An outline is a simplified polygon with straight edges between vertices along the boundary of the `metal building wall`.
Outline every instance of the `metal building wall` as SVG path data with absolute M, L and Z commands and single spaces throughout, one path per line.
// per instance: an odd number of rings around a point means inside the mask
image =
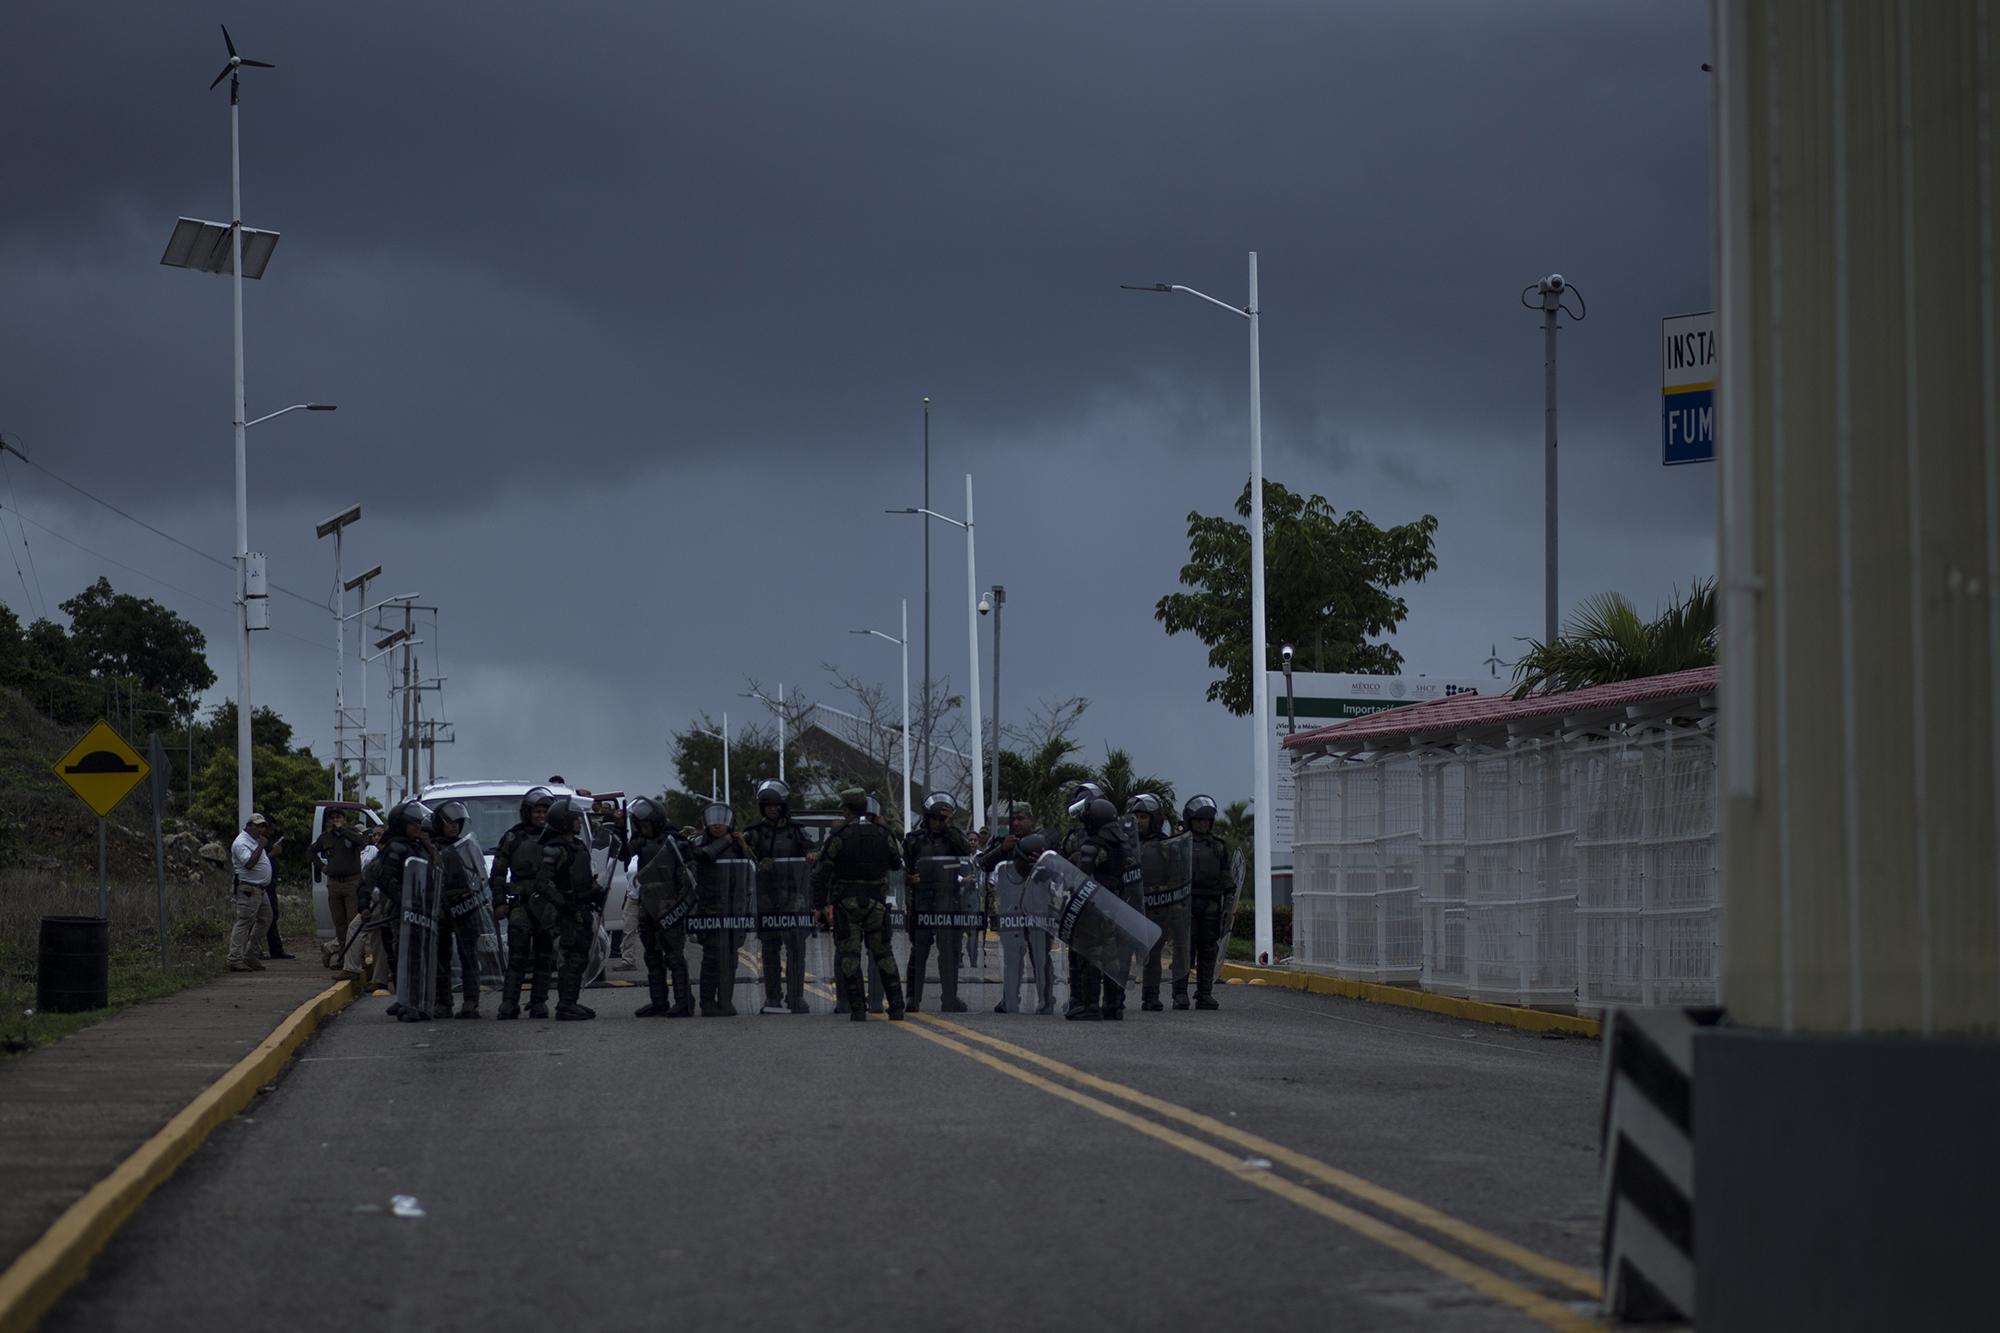
M 1790 1031 L 2000 1032 L 2000 730 L 2000 404 L 1996 404 L 1994 5 L 1956 0 L 1715 0 L 1715 151 L 1721 484 L 1724 999 L 1738 1023 Z

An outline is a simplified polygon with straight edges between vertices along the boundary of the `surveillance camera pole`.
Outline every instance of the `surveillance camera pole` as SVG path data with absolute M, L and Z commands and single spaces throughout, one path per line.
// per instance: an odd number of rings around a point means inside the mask
M 1557 358 L 1557 338 L 1560 314 L 1569 313 L 1575 322 L 1584 318 L 1585 308 L 1581 294 L 1558 274 L 1550 274 L 1522 291 L 1522 305 L 1542 311 L 1545 352 L 1545 592 L 1544 643 L 1553 643 L 1557 637 L 1559 616 L 1558 583 Z M 1574 292 L 1578 305 L 1574 312 L 1565 311 L 1565 298 Z

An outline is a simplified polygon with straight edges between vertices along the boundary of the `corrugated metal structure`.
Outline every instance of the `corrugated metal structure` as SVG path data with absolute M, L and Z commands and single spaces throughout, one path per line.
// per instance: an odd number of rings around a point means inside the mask
M 1294 960 L 1356 979 L 1416 983 L 1444 993 L 1535 1006 L 1714 1003 L 1719 975 L 1714 752 L 1715 670 L 1705 669 L 1551 695 L 1450 697 L 1407 706 L 1290 737 L 1285 743 L 1297 766 L 1294 919 Z
M 1715 5 L 1719 406 L 1726 1000 L 1735 1023 L 1793 1032 L 2000 1033 L 2000 395 L 2000 309 L 1996 309 L 1995 13 L 1990 5 L 1947 0 L 1745 0 Z

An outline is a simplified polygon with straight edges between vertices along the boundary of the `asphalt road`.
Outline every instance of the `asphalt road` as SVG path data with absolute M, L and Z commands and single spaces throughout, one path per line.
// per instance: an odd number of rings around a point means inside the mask
M 1596 1247 L 1597 1047 L 1346 1001 L 1236 985 L 1221 990 L 1221 1013 L 1137 1013 L 1119 1026 L 990 1013 L 993 991 L 971 986 L 972 1014 L 896 1024 L 813 1015 L 633 1022 L 644 989 L 590 991 L 599 1021 L 403 1025 L 383 1019 L 384 999 L 362 1000 L 329 1024 L 272 1092 L 213 1137 L 124 1229 L 46 1324 L 50 1330 L 285 1328 L 379 1330 L 656 1327 L 1001 1329 L 1134 1327 L 1504 1329 L 1586 1326 Z M 422 1217 L 397 1216 L 396 1195 L 414 1197 Z

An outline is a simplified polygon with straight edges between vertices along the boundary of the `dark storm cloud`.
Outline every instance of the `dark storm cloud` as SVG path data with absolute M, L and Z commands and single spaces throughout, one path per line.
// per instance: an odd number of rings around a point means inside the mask
M 1092 721 L 1155 768 L 1209 764 L 1209 785 L 1242 788 L 1236 768 L 1200 759 L 1235 729 L 1200 697 L 1200 646 L 1161 640 L 1149 609 L 1179 563 L 1185 511 L 1223 509 L 1244 476 L 1245 363 L 1242 324 L 1193 302 L 1118 292 L 1118 281 L 1176 280 L 1240 301 L 1245 250 L 1262 252 L 1267 445 L 1272 475 L 1388 521 L 1439 513 L 1442 567 L 1401 638 L 1413 668 L 1456 673 L 1540 621 L 1540 332 L 1516 293 L 1545 270 L 1562 269 L 1590 298 L 1590 319 L 1563 334 L 1565 590 L 1624 587 L 1645 604 L 1712 564 L 1707 470 L 1657 466 L 1657 318 L 1708 303 L 1705 22 L 1698 5 L 1271 4 L 739 6 L 353 5 L 247 11 L 232 28 L 244 53 L 279 62 L 244 81 L 245 220 L 285 232 L 269 277 L 247 293 L 252 411 L 310 396 L 339 400 L 338 417 L 277 422 L 254 435 L 255 528 L 277 578 L 320 591 L 330 574 L 309 522 L 357 498 L 368 507 L 356 544 L 450 608 L 463 767 L 542 768 L 499 733 L 527 682 L 570 672 L 579 704 L 547 740 L 592 734 L 632 774 L 658 762 L 602 700 L 634 698 L 665 728 L 732 693 L 743 674 L 807 680 L 857 615 L 886 624 L 911 585 L 913 530 L 874 512 L 913 499 L 918 396 L 936 396 L 936 494 L 955 512 L 965 470 L 979 475 L 983 581 L 1010 584 L 1010 698 L 1081 692 L 1101 699 Z M 227 216 L 226 94 L 203 90 L 224 54 L 213 26 L 160 6 L 12 6 L 0 34 L 21 59 L 0 94 L 11 205 L 0 216 L 10 314 L 1 336 L 11 386 L 0 428 L 209 550 L 228 550 L 227 286 L 156 265 L 174 215 Z M 638 631 L 591 652 L 502 629 L 510 608 L 587 586 L 591 607 L 690 597 L 716 576 L 786 589 L 791 626 L 744 608 L 720 648 Z M 302 643 L 270 639 L 260 696 L 319 714 L 324 669 Z M 939 668 L 964 678 L 957 534 L 938 531 Z M 1079 564 L 1131 595 L 1102 630 L 1075 591 Z M 159 553 L 113 524 L 88 544 L 148 570 Z M 66 496 L 35 492 L 48 515 L 83 521 Z

